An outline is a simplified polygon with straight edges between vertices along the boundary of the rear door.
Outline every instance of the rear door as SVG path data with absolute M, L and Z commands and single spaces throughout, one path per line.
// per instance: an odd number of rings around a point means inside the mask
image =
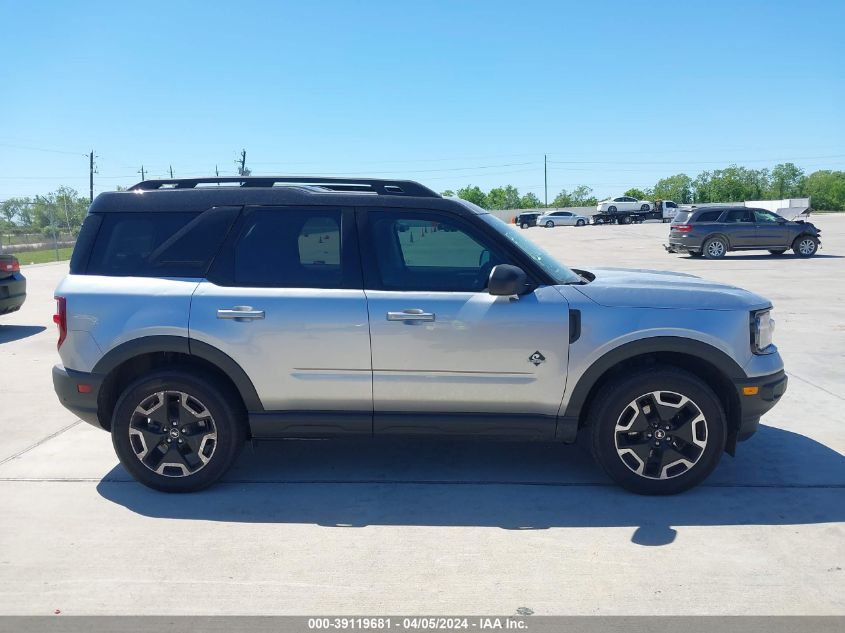
M 247 207 L 240 222 L 233 228 L 207 279 L 198 286 L 191 304 L 190 337 L 216 347 L 237 362 L 250 377 L 266 412 L 272 410 L 279 435 L 319 435 L 343 433 L 371 433 L 372 389 L 368 317 L 355 235 L 354 212 L 346 209 L 322 207 Z
M 453 214 L 418 209 L 369 209 L 359 217 L 372 344 L 374 415 L 374 433 L 388 433 L 484 435 L 488 434 L 551 438 L 554 434 L 557 412 L 565 385 L 569 344 L 568 303 L 554 287 L 546 286 L 517 298 L 491 296 L 486 290 L 488 276 L 495 264 L 513 263 L 506 250 L 477 227 Z
M 725 215 L 723 221 L 725 233 L 729 239 L 731 248 L 753 248 L 757 247 L 757 231 L 752 212 L 748 209 L 729 210 Z

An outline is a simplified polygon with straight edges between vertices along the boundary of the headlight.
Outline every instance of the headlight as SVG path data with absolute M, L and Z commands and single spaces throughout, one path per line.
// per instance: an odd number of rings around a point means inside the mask
M 773 343 L 773 335 L 775 326 L 775 322 L 771 317 L 771 310 L 767 309 L 751 313 L 751 339 L 753 352 L 757 354 L 765 354 L 774 351 L 769 349 Z

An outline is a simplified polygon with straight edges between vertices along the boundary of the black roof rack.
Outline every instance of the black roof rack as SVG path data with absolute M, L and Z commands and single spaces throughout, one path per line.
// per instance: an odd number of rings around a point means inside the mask
M 437 193 L 414 181 L 398 180 L 302 177 L 250 176 L 248 177 L 222 177 L 146 180 L 131 187 L 128 191 L 139 191 L 169 189 L 195 189 L 198 185 L 211 184 L 237 183 L 242 187 L 251 188 L 272 187 L 278 184 L 291 186 L 302 185 L 334 192 L 350 192 L 373 193 L 380 195 L 426 197 L 440 197 Z

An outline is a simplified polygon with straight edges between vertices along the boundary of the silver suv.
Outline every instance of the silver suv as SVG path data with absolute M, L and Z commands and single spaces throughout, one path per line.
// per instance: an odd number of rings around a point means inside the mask
M 637 493 L 666 494 L 682 491 L 707 478 L 723 454 L 754 433 L 760 418 L 783 395 L 787 380 L 772 337 L 771 302 L 747 291 L 682 274 L 624 269 L 571 270 L 511 227 L 467 201 L 442 197 L 415 182 L 308 178 L 219 178 L 143 182 L 127 192 L 103 193 L 92 203 L 73 254 L 69 273 L 56 290 L 60 364 L 53 369 L 54 386 L 62 403 L 79 417 L 111 433 L 119 460 L 140 483 L 169 492 L 193 491 L 214 483 L 233 463 L 245 439 L 401 435 L 493 437 L 572 443 L 581 429 L 588 433 L 595 458 L 613 480 Z

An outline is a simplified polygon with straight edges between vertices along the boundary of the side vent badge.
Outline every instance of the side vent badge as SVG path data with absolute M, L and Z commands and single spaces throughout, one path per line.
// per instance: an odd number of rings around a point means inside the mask
M 528 361 L 537 366 L 546 361 L 546 359 L 540 351 L 536 351 L 529 357 Z

